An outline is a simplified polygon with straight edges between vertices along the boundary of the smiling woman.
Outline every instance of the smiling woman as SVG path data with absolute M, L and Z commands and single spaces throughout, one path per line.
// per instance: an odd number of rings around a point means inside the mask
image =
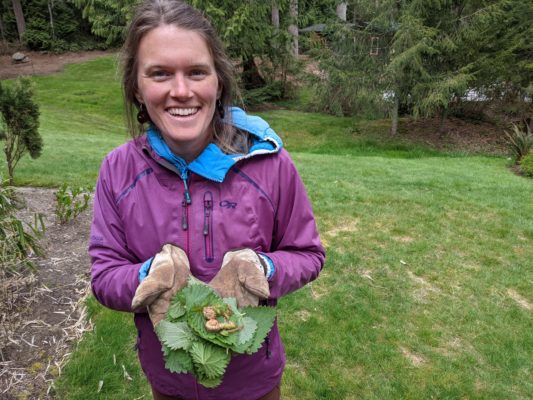
M 97 300 L 111 309 L 133 312 L 138 334 L 137 347 L 140 361 L 156 399 L 279 400 L 285 355 L 276 324 L 270 331 L 258 351 L 222 359 L 223 370 L 201 376 L 197 371 L 212 371 L 213 349 L 200 342 L 194 342 L 195 358 L 169 359 L 169 351 L 164 351 L 155 329 L 167 315 L 171 301 L 192 276 L 206 283 L 223 298 L 233 298 L 239 308 L 258 305 L 275 306 L 278 298 L 303 286 L 317 277 L 323 265 L 325 256 L 319 237 L 310 203 L 295 167 L 277 134 L 260 118 L 251 116 L 230 104 L 234 79 L 231 65 L 213 28 L 200 13 L 184 2 L 177 0 L 146 0 L 139 7 L 131 22 L 123 51 L 123 88 L 133 140 L 111 152 L 103 161 L 96 190 L 89 251 L 92 259 L 92 289 Z
M 181 29 L 172 25 L 162 25 L 151 31 L 141 40 L 138 52 L 138 90 L 136 95 L 138 102 L 146 107 L 146 111 L 152 123 L 157 126 L 166 143 L 174 153 L 189 162 L 196 158 L 207 145 L 213 135 L 213 127 L 211 123 L 215 112 L 215 104 L 220 94 L 218 82 L 213 59 L 205 41 L 198 33 Z

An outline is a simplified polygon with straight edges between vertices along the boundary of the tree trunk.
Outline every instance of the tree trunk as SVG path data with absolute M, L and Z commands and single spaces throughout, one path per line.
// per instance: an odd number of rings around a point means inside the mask
M 0 33 L 1 39 L 3 43 L 6 43 L 5 32 L 1 16 L 0 18 Z
M 252 56 L 248 58 L 244 59 L 242 65 L 243 69 L 242 76 L 243 85 L 246 90 L 254 89 L 262 87 L 265 85 L 265 81 L 260 74 L 257 66 Z
M 55 40 L 55 32 L 53 16 L 53 9 L 54 7 L 53 0 L 48 0 L 48 4 L 49 16 L 50 23 L 52 36 L 52 40 L 56 41 Z
M 6 132 L 5 131 L 6 135 L 4 143 L 4 152 L 6 159 L 7 166 L 8 172 L 8 181 L 10 186 L 14 185 L 13 184 L 14 167 L 13 152 L 14 145 L 13 140 L 14 140 L 10 135 L 10 134 Z
M 25 21 L 23 12 L 21 4 L 21 0 L 12 0 L 13 8 L 16 20 L 17 28 L 19 36 L 20 41 L 22 41 L 23 34 L 25 30 Z
M 292 52 L 295 57 L 297 57 L 299 53 L 298 32 L 298 0 L 290 0 L 289 10 L 290 20 L 290 24 L 288 28 L 289 33 L 292 35 Z
M 392 116 L 391 114 L 392 121 L 390 133 L 393 137 L 397 135 L 398 125 L 399 105 L 400 104 L 398 96 L 396 92 L 394 98 L 394 103 L 392 111 Z
M 336 10 L 337 17 L 341 20 L 344 21 L 348 20 L 347 19 L 347 3 L 346 1 L 342 1 L 337 5 Z
M 280 24 L 279 13 L 279 6 L 277 0 L 272 0 L 271 18 L 272 24 L 276 33 L 279 31 Z
M 11 159 L 7 161 L 8 173 L 8 184 L 9 186 L 13 186 L 14 184 L 14 170 Z
M 441 138 L 445 135 L 446 131 L 444 127 L 444 124 L 448 114 L 448 108 L 446 108 L 441 111 L 440 116 L 439 131 L 439 135 Z

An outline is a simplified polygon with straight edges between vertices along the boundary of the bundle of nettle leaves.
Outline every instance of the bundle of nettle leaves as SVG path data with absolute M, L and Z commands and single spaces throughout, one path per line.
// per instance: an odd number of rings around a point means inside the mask
M 275 309 L 270 307 L 246 307 L 239 309 L 235 298 L 221 298 L 212 288 L 200 281 L 191 277 L 185 287 L 176 294 L 164 319 L 156 327 L 156 332 L 162 344 L 166 368 L 175 373 L 192 373 L 200 384 L 209 388 L 217 387 L 222 381 L 223 376 L 233 354 L 253 354 L 259 350 L 273 324 L 276 314 Z

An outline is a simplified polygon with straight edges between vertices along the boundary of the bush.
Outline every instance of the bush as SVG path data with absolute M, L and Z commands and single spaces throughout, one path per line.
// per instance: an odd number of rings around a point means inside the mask
M 17 272 L 24 268 L 32 268 L 34 266 L 29 257 L 32 255 L 42 255 L 42 249 L 38 242 L 44 233 L 45 229 L 42 214 L 34 214 L 34 225 L 26 224 L 27 230 L 25 230 L 22 222 L 14 216 L 15 206 L 15 197 L 13 192 L 10 188 L 3 185 L 0 176 L 0 273 L 3 275 Z
M 82 212 L 88 208 L 91 190 L 88 188 L 80 187 L 70 188 L 67 184 L 63 184 L 59 190 L 55 193 L 56 199 L 56 215 L 60 223 L 64 224 L 74 219 Z
M 13 180 L 14 170 L 17 164 L 24 154 L 28 153 L 34 159 L 40 156 L 43 144 L 42 139 L 38 130 L 39 126 L 39 106 L 34 100 L 34 91 L 32 81 L 28 78 L 19 77 L 12 85 L 7 85 L 3 86 L 0 81 L 0 140 L 4 140 L 4 152 L 6 157 L 8 173 L 9 183 L 13 185 Z
M 263 103 L 279 100 L 282 98 L 282 84 L 279 82 L 273 82 L 271 83 L 259 88 L 247 90 L 242 90 L 242 100 L 245 105 L 249 107 L 256 106 Z
M 533 132 L 530 131 L 530 129 L 520 129 L 517 125 L 513 124 L 513 129 L 511 133 L 504 131 L 508 139 L 508 144 L 514 158 L 516 164 L 520 163 L 523 157 L 527 155 L 533 147 Z
M 533 177 L 533 150 L 530 150 L 528 154 L 521 159 L 520 164 L 520 168 L 521 170 L 526 176 Z

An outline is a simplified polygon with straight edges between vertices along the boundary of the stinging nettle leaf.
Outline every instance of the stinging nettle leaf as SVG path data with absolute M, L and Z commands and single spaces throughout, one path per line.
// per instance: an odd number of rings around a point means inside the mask
M 273 325 L 274 321 L 276 317 L 276 310 L 273 308 L 260 306 L 262 307 L 246 307 L 241 310 L 246 316 L 254 319 L 257 323 L 257 329 L 253 340 L 245 351 L 249 354 L 253 354 L 259 350 L 267 335 L 270 331 Z
M 194 364 L 196 368 L 200 373 L 202 375 L 210 379 L 217 379 L 222 377 L 229 362 L 231 356 L 227 350 L 204 341 L 197 341 L 191 346 L 190 353 Z
M 223 377 L 221 375 L 220 377 L 211 379 L 206 377 L 202 375 L 201 375 L 197 377 L 197 379 L 198 383 L 207 388 L 214 388 L 220 385 Z
M 211 389 L 221 384 L 223 376 L 232 354 L 237 353 L 246 353 L 251 354 L 259 350 L 274 322 L 276 315 L 276 308 L 266 307 L 248 307 L 238 310 L 236 300 L 232 298 L 222 298 L 210 287 L 195 278 L 190 278 L 187 286 L 176 294 L 173 299 L 164 320 L 157 325 L 156 332 L 161 342 L 166 368 L 173 372 L 180 373 L 192 373 L 200 384 Z M 218 332 L 210 332 L 205 328 L 206 320 L 203 314 L 204 306 L 210 306 L 215 310 L 219 323 L 233 323 L 238 329 L 229 328 Z
M 191 373 L 194 371 L 192 359 L 188 351 L 180 349 L 170 351 L 168 355 L 165 358 L 165 368 L 169 369 L 171 372 L 180 373 Z
M 156 331 L 160 340 L 168 347 L 173 350 L 180 349 L 188 350 L 196 338 L 186 322 L 180 322 L 174 323 L 164 320 L 156 326 Z
M 249 317 L 244 317 L 242 320 L 243 324 L 243 328 L 239 331 L 238 340 L 238 344 L 240 345 L 245 343 L 249 341 L 253 338 L 255 333 L 257 329 L 258 323 L 253 319 Z
M 191 309 L 201 307 L 213 301 L 221 301 L 212 288 L 211 288 L 205 284 L 192 283 L 194 284 L 189 284 L 184 288 L 182 289 L 182 293 L 185 299 L 186 308 Z
M 179 301 L 175 300 L 175 302 L 174 300 L 169 308 L 168 313 L 169 320 L 170 319 L 174 321 L 179 319 L 186 314 L 186 309 L 184 305 Z

